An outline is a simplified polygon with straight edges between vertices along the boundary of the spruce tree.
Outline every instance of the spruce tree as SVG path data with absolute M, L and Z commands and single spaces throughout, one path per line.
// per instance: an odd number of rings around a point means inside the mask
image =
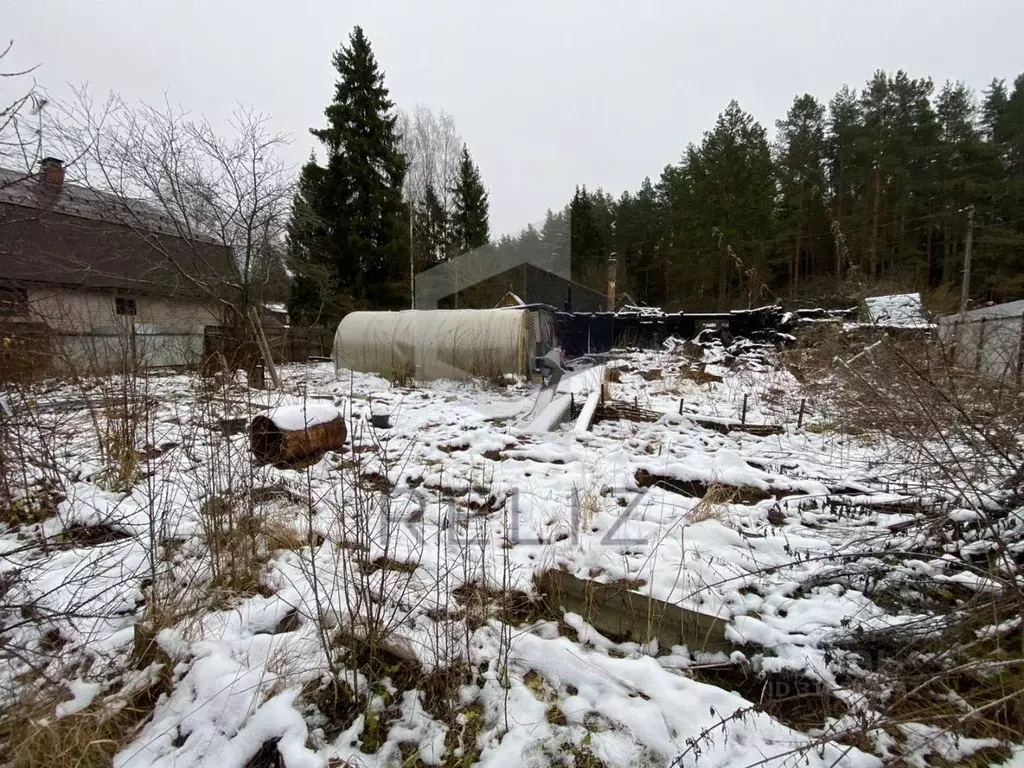
M 689 154 L 695 194 L 700 204 L 699 210 L 704 220 L 698 231 L 698 238 L 713 248 L 718 266 L 717 297 L 719 309 L 729 308 L 732 285 L 737 276 L 744 284 L 747 302 L 760 300 L 760 286 L 755 282 L 765 280 L 767 251 L 771 234 L 773 206 L 775 193 L 770 152 L 764 128 L 734 100 L 717 119 L 714 129 L 706 134 L 699 149 Z
M 288 301 L 289 314 L 294 322 L 300 325 L 319 324 L 324 317 L 334 319 L 342 313 L 337 277 L 329 261 L 326 250 L 328 233 L 323 220 L 313 212 L 316 183 L 319 179 L 315 158 L 311 155 L 307 171 L 300 176 L 287 229 L 287 260 L 294 276 Z
M 999 124 L 1005 112 L 1008 96 L 1004 79 L 993 79 L 985 91 L 982 109 L 981 123 L 989 142 L 998 143 L 1002 141 L 999 131 Z
M 976 106 L 969 90 L 964 84 L 947 82 L 939 93 L 935 104 L 939 127 L 939 161 L 932 194 L 937 208 L 935 243 L 930 249 L 932 282 L 945 282 L 953 285 L 959 281 L 958 259 L 966 232 L 966 218 L 963 213 L 967 206 L 975 202 L 984 183 L 985 151 L 983 139 L 976 120 Z M 928 234 L 930 243 L 933 234 L 929 226 Z
M 667 296 L 663 261 L 660 257 L 659 242 L 661 232 L 662 212 L 656 190 L 648 176 L 643 181 L 638 192 L 632 196 L 630 207 L 623 208 L 621 201 L 617 209 L 615 233 L 618 238 L 621 229 L 637 233 L 629 236 L 632 246 L 627 243 L 616 244 L 616 250 L 622 255 L 623 267 L 620 271 L 624 278 L 624 284 L 637 301 L 654 306 L 660 306 L 666 302 Z
M 602 260 L 602 245 L 595 207 L 594 196 L 584 187 L 577 187 L 569 206 L 570 256 L 570 267 L 572 278 L 576 281 L 597 287 L 600 280 L 599 268 Z
M 571 273 L 571 257 L 569 215 L 568 205 L 556 213 L 548 209 L 541 231 L 541 236 L 544 246 L 544 255 L 553 267 L 559 267 L 567 262 L 570 264 L 570 275 Z
M 811 270 L 816 262 L 816 252 L 827 233 L 824 202 L 826 193 L 825 170 L 825 108 L 809 93 L 795 99 L 785 119 L 776 122 L 777 131 L 775 168 L 780 193 L 777 215 L 780 226 L 779 234 L 785 239 L 779 243 L 782 258 L 786 261 L 791 295 L 795 295 L 799 288 L 801 275 Z
M 480 172 L 473 160 L 467 147 L 463 145 L 456 181 L 453 190 L 453 210 L 451 220 L 452 241 L 458 253 L 463 253 L 487 245 L 490 239 L 488 194 L 483 185 Z
M 406 210 L 401 197 L 406 165 L 399 146 L 395 115 L 383 77 L 363 30 L 357 25 L 344 45 L 334 54 L 332 62 L 338 74 L 333 101 L 325 108 L 326 126 L 310 130 L 325 148 L 325 164 L 321 166 L 312 158 L 301 170 L 295 213 L 304 213 L 306 221 L 292 221 L 290 250 L 296 257 L 293 264 L 306 293 L 319 293 L 319 304 L 333 308 L 323 320 L 333 321 L 348 306 L 394 307 L 407 305 L 408 267 Z M 314 280 L 310 266 L 316 266 L 325 279 Z M 309 296 L 296 296 L 293 304 L 309 303 Z
M 1003 300 L 1024 296 L 1024 218 L 1021 213 L 1024 209 L 1024 74 L 1016 76 L 1012 89 L 1000 105 L 997 100 L 998 111 L 993 115 L 996 135 L 995 149 L 1000 161 L 1001 180 L 993 188 L 993 194 L 987 215 L 979 222 L 981 226 L 975 239 L 977 246 L 978 281 L 971 283 L 985 289 L 994 299 Z
M 834 260 L 834 273 L 837 280 L 842 279 L 850 268 L 854 267 L 854 250 L 859 244 L 858 237 L 860 230 L 857 224 L 861 202 L 860 185 L 863 174 L 862 154 L 864 125 L 857 92 L 844 85 L 829 103 L 829 114 L 826 140 L 828 184 L 831 196 L 829 217 L 832 230 L 830 239 Z
M 417 256 L 417 271 L 436 265 L 450 256 L 452 250 L 450 217 L 443 205 L 432 183 L 427 182 L 423 200 L 416 208 L 416 224 L 414 228 Z

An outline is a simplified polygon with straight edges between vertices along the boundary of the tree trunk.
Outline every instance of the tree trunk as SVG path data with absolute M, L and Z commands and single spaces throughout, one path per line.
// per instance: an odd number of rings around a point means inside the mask
M 934 227 L 929 223 L 927 227 L 926 238 L 926 278 L 929 285 L 932 285 L 935 281 L 932 272 L 932 253 L 933 233 Z
M 726 311 L 728 307 L 727 299 L 728 279 L 729 258 L 727 250 L 723 247 L 720 247 L 718 294 L 718 307 L 719 311 Z
M 878 259 L 878 241 L 879 221 L 881 198 L 881 166 L 876 162 L 874 178 L 874 196 L 872 208 L 871 233 L 869 247 L 869 277 L 874 278 L 876 274 Z
M 892 267 L 903 266 L 905 257 L 906 223 L 906 215 L 904 206 L 900 205 L 898 242 L 896 246 L 895 258 Z
M 829 232 L 831 233 L 835 250 L 835 273 L 837 281 L 842 279 L 842 249 L 836 231 Z M 831 224 L 833 224 L 834 229 L 841 232 L 840 220 L 841 204 L 837 201 L 833 211 L 833 216 Z
M 791 295 L 794 299 L 799 289 L 800 264 L 801 258 L 803 230 L 802 220 L 798 224 L 795 252 L 793 259 L 792 270 Z

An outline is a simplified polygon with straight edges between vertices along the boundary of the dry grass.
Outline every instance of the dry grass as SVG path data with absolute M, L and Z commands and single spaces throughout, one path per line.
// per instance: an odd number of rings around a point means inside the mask
M 202 507 L 201 521 L 204 538 L 210 553 L 213 589 L 226 595 L 249 595 L 262 593 L 261 578 L 265 566 L 274 550 L 297 550 L 307 545 L 308 541 L 283 514 L 270 514 L 246 504 L 243 499 L 222 496 L 209 499 Z
M 712 483 L 704 495 L 690 511 L 687 516 L 688 522 L 695 524 L 713 520 L 723 522 L 728 516 L 728 504 L 732 503 L 736 496 L 736 487 L 717 483 Z
M 601 493 L 603 483 L 597 471 L 593 473 L 588 472 L 581 478 L 580 482 L 573 485 L 573 500 L 576 518 L 572 522 L 580 533 L 588 529 L 593 521 L 603 509 Z
M 165 675 L 154 685 L 130 696 L 117 695 L 96 701 L 81 711 L 58 718 L 55 713 L 57 707 L 64 699 L 64 691 L 49 686 L 23 693 L 22 697 L 0 713 L 0 749 L 6 768 L 58 768 L 64 766 L 79 768 L 109 768 L 115 755 L 131 742 L 140 727 L 152 713 L 152 708 L 159 696 L 169 685 L 169 677 Z
M 270 519 L 265 521 L 263 534 L 269 550 L 299 550 L 308 543 L 308 539 L 300 534 L 294 527 L 284 520 Z
M 507 371 L 499 356 L 482 352 L 472 357 L 466 370 L 474 380 L 490 387 L 502 389 L 508 385 Z
M 602 510 L 601 498 L 598 490 L 592 486 L 581 491 L 577 488 L 578 511 L 579 517 L 579 525 L 581 529 L 588 528 L 593 520 Z
M 721 376 L 707 372 L 705 369 L 706 365 L 702 363 L 696 369 L 692 368 L 687 368 L 682 370 L 679 375 L 680 379 L 685 379 L 693 381 L 699 385 L 705 384 L 709 385 L 713 383 L 720 383 L 724 380 Z
M 135 447 L 136 433 L 139 425 L 130 416 L 122 419 L 107 419 L 107 433 L 103 437 L 103 451 L 107 460 L 107 464 L 105 481 L 109 488 L 116 491 L 127 491 L 133 487 L 139 479 L 141 459 Z
M 963 595 L 951 589 L 948 581 L 918 581 L 911 590 L 895 587 L 872 595 L 877 604 L 895 612 L 921 605 L 943 628 L 941 638 L 924 640 L 911 629 L 893 628 L 860 640 L 878 651 L 877 678 L 866 678 L 865 691 L 877 710 L 888 713 L 883 729 L 898 738 L 903 723 L 929 723 L 961 736 L 1018 741 L 1024 733 L 1024 680 L 1021 662 L 1024 640 L 1019 628 L 1024 598 L 1019 587 L 1020 564 L 1008 555 L 1019 545 L 1020 531 L 1000 526 L 999 521 L 1021 504 L 1024 473 L 1020 437 L 1024 432 L 1024 391 L 1011 375 L 999 380 L 983 377 L 952 364 L 952 350 L 933 339 L 911 334 L 887 336 L 842 334 L 838 328 L 824 326 L 802 333 L 800 346 L 783 353 L 783 359 L 808 396 L 819 398 L 818 421 L 806 425 L 805 431 L 860 436 L 859 441 L 871 440 L 879 452 L 890 451 L 906 469 L 900 478 L 910 492 L 925 495 L 932 489 L 957 489 L 963 495 L 954 503 L 987 512 L 977 534 L 994 546 L 987 563 L 978 559 L 967 567 L 1001 588 L 993 594 Z M 916 523 L 923 539 L 963 540 L 964 532 L 940 515 L 922 517 Z M 997 626 L 1013 626 L 1000 638 L 982 639 L 978 631 Z M 989 490 L 1001 486 L 1005 499 Z
M 390 374 L 388 378 L 389 383 L 396 388 L 411 388 L 415 383 L 415 366 L 414 362 L 395 359 L 392 363 Z
M 860 350 L 843 334 L 839 324 L 823 324 L 797 331 L 797 345 L 791 348 L 780 350 L 778 356 L 781 363 L 813 398 L 827 387 L 827 379 L 835 358 L 843 354 L 851 355 Z
M 543 603 L 533 598 L 525 592 L 513 589 L 488 589 L 478 583 L 474 582 L 457 587 L 452 593 L 462 612 L 469 627 L 475 629 L 485 624 L 488 619 L 498 617 L 504 622 L 519 625 L 529 623 L 549 616 Z
M 29 703 L 0 724 L 0 739 L 6 744 L 7 766 L 11 768 L 54 768 L 58 766 L 75 766 L 79 768 L 109 768 L 113 758 L 130 740 L 134 729 L 150 712 L 124 709 L 110 714 L 89 709 L 57 720 L 52 716 L 55 704 L 52 700 L 41 704 Z

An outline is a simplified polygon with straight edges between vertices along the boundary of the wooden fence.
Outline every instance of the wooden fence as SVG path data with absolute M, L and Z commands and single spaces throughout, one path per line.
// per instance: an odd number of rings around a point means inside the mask
M 264 326 L 264 332 L 276 363 L 306 362 L 311 358 L 326 358 L 331 356 L 334 334 L 333 329 L 272 326 Z M 205 330 L 204 351 L 207 356 L 220 352 L 232 367 L 244 365 L 246 360 L 258 359 L 259 351 L 254 342 L 248 341 L 240 329 L 228 326 L 207 326 Z

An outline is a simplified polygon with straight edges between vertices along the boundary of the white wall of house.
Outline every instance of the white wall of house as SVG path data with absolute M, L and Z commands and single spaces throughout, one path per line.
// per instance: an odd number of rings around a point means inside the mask
M 209 325 L 220 325 L 223 319 L 218 306 L 204 303 L 146 296 L 132 296 L 111 291 L 47 288 L 30 289 L 27 296 L 31 320 L 44 322 L 51 328 L 56 364 L 68 367 L 118 367 L 130 361 L 145 366 L 190 365 L 197 363 L 202 353 L 204 329 Z

